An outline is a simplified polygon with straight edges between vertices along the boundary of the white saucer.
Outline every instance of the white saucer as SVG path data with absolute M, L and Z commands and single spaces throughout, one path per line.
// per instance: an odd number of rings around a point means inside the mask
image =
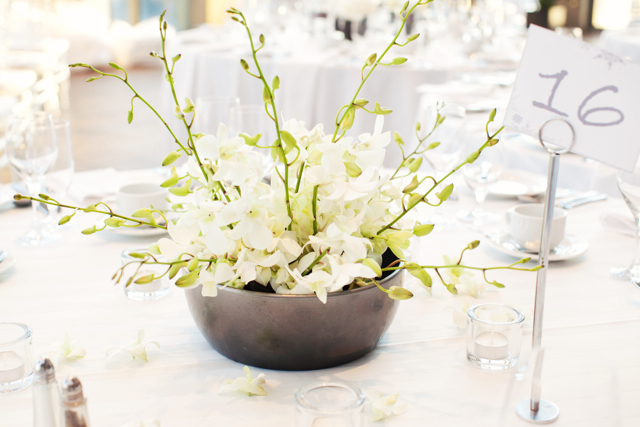
M 492 196 L 502 198 L 516 198 L 519 196 L 539 196 L 545 194 L 547 185 L 547 177 L 529 172 L 508 169 L 503 171 L 499 181 L 492 186 L 489 192 Z M 557 198 L 567 197 L 574 193 L 573 191 L 560 188 L 557 188 L 556 195 Z
M 531 257 L 531 259 L 538 259 L 538 254 L 530 252 L 520 248 L 511 237 L 507 230 L 496 230 L 486 235 L 488 246 L 504 254 L 521 259 L 527 257 Z M 549 261 L 562 261 L 572 259 L 578 257 L 583 254 L 588 250 L 588 242 L 584 239 L 577 236 L 569 235 L 565 235 L 565 237 L 558 246 L 552 249 L 549 256 Z
M 0 263 L 0 274 L 5 272 L 12 268 L 15 264 L 15 260 L 10 253 L 8 253 L 5 259 L 1 262 Z
M 115 234 L 131 237 L 150 237 L 163 235 L 167 233 L 166 229 L 148 226 L 130 227 L 119 227 L 115 228 L 107 226 L 105 230 Z M 117 204 L 114 196 L 103 200 L 103 202 L 109 205 L 113 211 L 117 213 Z M 165 217 L 170 221 L 176 219 L 177 215 L 172 212 L 165 213 Z M 101 227 L 105 224 L 102 220 L 95 224 Z M 105 209 L 102 204 L 98 209 Z

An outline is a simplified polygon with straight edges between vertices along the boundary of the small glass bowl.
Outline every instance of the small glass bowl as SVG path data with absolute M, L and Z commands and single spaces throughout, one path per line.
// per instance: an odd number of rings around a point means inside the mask
M 130 299 L 140 301 L 159 299 L 167 295 L 170 289 L 170 281 L 167 275 L 164 276 L 147 284 L 139 284 L 131 283 L 128 287 L 125 282 L 124 289 L 125 295 Z M 145 264 L 140 269 L 133 280 L 150 274 L 154 274 L 157 276 L 161 276 L 165 273 L 167 266 L 157 265 L 151 265 Z M 135 247 L 124 250 L 121 255 L 122 266 L 133 261 L 140 261 L 140 259 L 131 256 L 130 253 L 148 253 L 148 249 L 143 247 Z M 129 272 L 134 271 L 129 266 Z
M 10 323 L 0 323 L 0 393 L 9 393 L 19 391 L 31 385 L 33 377 L 34 365 L 34 361 L 32 353 L 32 331 L 30 327 L 21 323 Z
M 494 370 L 508 369 L 516 365 L 519 358 L 525 317 L 520 311 L 510 306 L 501 304 L 480 304 L 468 309 L 467 346 L 467 358 L 473 364 L 483 369 Z
M 360 389 L 350 384 L 339 382 L 317 382 L 302 387 L 295 395 L 297 404 L 295 420 L 296 427 L 362 427 L 364 421 L 363 414 L 365 397 Z

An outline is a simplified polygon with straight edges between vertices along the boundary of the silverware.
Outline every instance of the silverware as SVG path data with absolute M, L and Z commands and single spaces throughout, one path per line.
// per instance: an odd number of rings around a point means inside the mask
M 7 256 L 7 251 L 3 249 L 0 249 L 0 264 Z
M 607 194 L 596 194 L 591 196 L 581 198 L 577 200 L 571 201 L 563 201 L 557 205 L 567 210 L 589 203 L 598 201 L 607 200 Z

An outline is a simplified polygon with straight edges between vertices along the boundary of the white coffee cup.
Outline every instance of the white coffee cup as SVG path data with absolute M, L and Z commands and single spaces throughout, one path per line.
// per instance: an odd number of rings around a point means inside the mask
M 148 208 L 152 208 L 160 210 L 168 210 L 169 206 L 167 199 L 169 194 L 167 189 L 165 189 L 156 184 L 141 183 L 143 184 L 132 184 L 121 187 L 116 194 L 117 206 L 118 213 L 125 216 L 129 216 L 139 209 Z
M 506 220 L 509 225 L 511 237 L 522 248 L 533 251 L 538 251 L 540 246 L 544 208 L 544 204 L 521 204 L 513 207 L 506 213 Z M 554 207 L 553 218 L 551 221 L 550 240 L 550 250 L 559 245 L 563 239 L 565 234 L 565 230 L 567 211 L 558 207 Z

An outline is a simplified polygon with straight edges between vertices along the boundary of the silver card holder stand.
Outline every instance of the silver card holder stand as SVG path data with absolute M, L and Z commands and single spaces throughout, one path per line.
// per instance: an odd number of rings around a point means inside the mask
M 540 143 L 550 155 L 547 189 L 545 199 L 541 240 L 538 265 L 543 267 L 537 273 L 532 344 L 533 350 L 538 349 L 536 360 L 529 362 L 534 364 L 531 398 L 524 399 L 517 404 L 516 411 L 521 418 L 534 424 L 546 424 L 556 422 L 560 412 L 558 406 L 551 402 L 541 399 L 541 377 L 544 352 L 541 348 L 545 289 L 550 247 L 550 230 L 554 207 L 559 167 L 560 155 L 569 152 L 575 143 L 575 131 L 569 122 L 561 118 L 553 118 L 544 122 L 539 129 L 538 135 Z M 569 147 L 565 149 L 555 150 L 545 144 L 542 137 L 542 133 L 545 126 L 554 121 L 562 121 L 569 126 L 572 136 Z

